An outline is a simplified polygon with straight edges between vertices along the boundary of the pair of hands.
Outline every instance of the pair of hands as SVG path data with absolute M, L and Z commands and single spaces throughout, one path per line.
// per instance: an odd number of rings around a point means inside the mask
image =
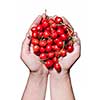
M 41 19 L 43 16 L 38 16 L 32 24 L 29 29 L 24 40 L 22 44 L 21 57 L 21 58 L 24 63 L 28 68 L 30 71 L 31 72 L 32 72 L 39 75 L 45 75 L 52 74 L 50 75 L 58 76 L 69 73 L 69 71 L 71 67 L 77 60 L 80 56 L 80 52 L 81 50 L 79 38 L 78 39 L 77 33 L 74 33 L 74 35 L 77 41 L 74 43 L 74 51 L 71 53 L 67 54 L 67 56 L 63 58 L 61 58 L 60 57 L 59 62 L 61 66 L 62 70 L 60 73 L 56 73 L 58 72 L 54 69 L 52 70 L 48 70 L 45 66 L 45 65 L 40 62 L 40 58 L 37 56 L 32 52 L 31 51 L 31 46 L 32 48 L 31 41 L 31 33 L 32 35 L 31 30 L 31 28 L 34 26 L 38 25 L 40 23 Z M 71 26 L 69 22 L 63 17 L 63 21 Z

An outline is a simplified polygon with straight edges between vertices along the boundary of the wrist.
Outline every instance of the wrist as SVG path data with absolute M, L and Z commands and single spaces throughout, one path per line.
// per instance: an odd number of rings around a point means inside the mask
M 31 75 L 35 77 L 42 77 L 40 78 L 44 77 L 48 77 L 48 70 L 44 67 L 46 66 L 42 66 L 37 70 L 33 71 L 29 70 Z
M 69 79 L 70 77 L 70 72 L 67 71 L 67 70 L 63 70 L 59 73 L 56 72 L 56 70 L 53 74 L 51 71 L 50 75 L 50 79 L 55 80 L 60 80 Z

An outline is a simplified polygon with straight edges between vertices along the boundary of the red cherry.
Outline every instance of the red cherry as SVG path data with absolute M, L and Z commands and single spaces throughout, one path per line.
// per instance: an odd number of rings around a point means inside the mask
M 67 46 L 67 50 L 69 53 L 73 52 L 74 48 L 73 45 L 69 45 Z
M 34 45 L 36 46 L 33 46 L 33 51 L 36 52 L 34 53 L 39 52 L 40 48 L 38 45 Z
M 48 58 L 53 58 L 54 56 L 54 52 L 49 52 L 48 54 Z
M 35 30 L 32 34 L 33 39 L 34 38 L 37 38 L 38 36 L 38 32 L 36 31 Z
M 42 21 L 42 24 L 43 28 L 47 28 L 49 26 L 48 19 L 47 21 L 46 19 Z
M 59 63 L 55 63 L 54 65 L 54 69 L 55 68 L 57 72 L 61 72 L 61 67 Z
M 34 38 L 32 38 L 31 43 L 34 45 L 38 45 L 39 44 L 39 40 Z
M 47 57 L 48 56 L 44 53 L 41 53 L 40 55 L 40 59 L 45 60 Z
M 43 29 L 42 25 L 39 24 L 37 27 L 38 32 L 39 31 L 42 31 Z
M 36 27 L 32 27 L 31 30 L 33 32 L 37 31 L 37 28 Z
M 39 44 L 41 47 L 45 47 L 47 43 L 46 40 L 40 40 Z
M 43 36 L 43 32 L 39 32 L 38 35 L 38 37 L 42 38 L 41 37 Z
M 64 44 L 63 41 L 59 41 L 57 44 L 58 47 L 62 48 Z
M 55 63 L 59 62 L 58 61 L 58 59 L 59 58 L 55 57 L 51 60 Z
M 60 51 L 60 55 L 63 57 L 65 57 L 67 53 L 65 49 L 63 49 Z
M 65 30 L 66 32 L 68 27 L 65 25 L 63 25 L 64 32 Z
M 55 21 L 58 25 L 59 24 L 63 22 L 63 19 L 60 17 L 56 16 Z
M 56 45 L 54 45 L 53 50 L 58 51 L 61 49 Z
M 53 44 L 53 40 L 52 39 L 48 39 L 47 42 L 48 45 L 52 45 Z
M 56 23 L 55 22 L 51 24 L 51 28 L 52 28 L 56 29 L 57 27 Z
M 52 32 L 51 36 L 53 39 L 57 38 L 57 32 L 55 31 L 53 32 Z
M 45 62 L 45 66 L 49 69 L 52 68 L 53 64 L 53 61 L 52 60 L 48 60 Z
M 64 33 L 64 29 L 62 28 L 58 28 L 57 31 L 58 35 L 60 35 Z
M 40 52 L 43 53 L 45 52 L 45 48 L 41 47 L 40 48 Z
M 54 22 L 54 21 L 51 17 L 49 20 L 49 24 L 53 24 Z
M 56 58 L 60 57 L 60 52 L 58 51 L 55 52 L 55 57 L 58 57 Z
M 46 31 L 49 31 L 50 33 L 51 30 L 49 26 L 48 28 L 47 26 Z
M 61 40 L 66 40 L 68 38 L 66 34 L 61 34 L 60 37 Z
M 54 43 L 57 44 L 60 40 L 61 39 L 58 38 L 54 39 Z
M 40 54 L 40 52 L 34 52 L 35 55 L 39 56 Z
M 44 31 L 43 35 L 45 37 L 43 38 L 48 38 L 50 36 L 50 32 L 48 31 Z
M 52 50 L 52 46 L 51 45 L 47 45 L 46 48 L 46 52 L 50 52 Z

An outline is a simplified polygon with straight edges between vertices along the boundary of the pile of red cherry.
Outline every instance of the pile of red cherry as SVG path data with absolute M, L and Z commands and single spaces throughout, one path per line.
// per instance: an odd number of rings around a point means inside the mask
M 74 32 L 72 27 L 71 27 L 66 23 L 64 23 L 62 18 L 57 16 L 54 18 L 49 18 L 47 15 L 46 18 L 42 18 L 40 24 L 36 26 L 31 28 L 32 34 L 32 38 L 31 42 L 33 45 L 33 50 L 36 55 L 40 57 L 41 62 L 45 64 L 45 66 L 49 69 L 55 68 L 57 72 L 61 72 L 61 67 L 58 60 L 60 57 L 64 57 L 68 55 L 66 54 L 69 53 L 73 52 L 74 49 L 73 44 L 74 43 L 73 40 L 73 34 Z

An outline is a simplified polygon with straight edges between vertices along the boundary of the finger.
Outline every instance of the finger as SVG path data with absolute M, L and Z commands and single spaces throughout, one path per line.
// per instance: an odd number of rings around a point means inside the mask
M 30 46 L 31 38 L 30 38 L 27 36 L 26 36 L 23 42 L 22 47 L 22 53 L 26 54 L 29 53 L 30 53 Z
M 73 40 L 74 38 L 74 42 L 78 44 L 79 46 L 81 44 L 80 37 L 79 39 L 78 35 L 76 31 L 74 34 Z
M 42 18 L 42 16 L 40 14 L 33 22 L 30 27 L 27 33 L 31 35 L 31 31 L 30 33 L 32 27 L 35 26 L 37 26 L 40 22 Z
M 63 16 L 62 18 L 64 23 L 68 25 L 69 27 L 73 28 L 69 21 Z
M 74 46 L 74 52 L 72 53 L 78 53 L 76 52 L 80 53 L 81 49 L 81 45 L 79 37 L 76 42 L 75 42 L 73 46 Z
M 73 36 L 74 34 L 74 36 L 78 36 L 77 32 L 74 32 Z

